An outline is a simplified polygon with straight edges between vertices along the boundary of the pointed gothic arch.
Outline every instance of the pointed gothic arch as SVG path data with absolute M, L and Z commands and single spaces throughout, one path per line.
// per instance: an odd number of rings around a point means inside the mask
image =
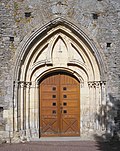
M 41 39 L 43 42 L 49 30 L 49 34 L 51 30 L 52 34 L 53 34 L 57 31 L 60 31 L 68 33 L 66 34 L 73 33 L 77 36 L 78 36 L 82 43 L 83 41 L 90 50 L 95 57 L 97 63 L 99 67 L 100 72 L 102 80 L 105 80 L 106 78 L 106 68 L 107 68 L 105 64 L 105 58 L 100 48 L 97 43 L 96 46 L 94 40 L 90 37 L 90 33 L 88 37 L 87 34 L 82 30 L 75 25 L 63 18 L 59 17 L 51 21 L 45 25 L 32 31 L 32 32 L 25 36 L 25 37 L 19 46 L 17 50 L 16 59 L 16 63 L 14 75 L 14 80 L 19 80 L 20 70 L 22 62 L 24 61 L 27 54 L 29 50 L 34 44 L 37 40 L 38 41 L 40 42 L 37 44 L 41 43 Z M 62 26 L 67 28 L 69 32 L 64 31 L 59 28 L 56 28 L 56 30 L 52 31 L 51 29 L 55 29 L 53 28 L 59 26 L 57 25 L 62 25 Z M 76 40 L 75 38 L 74 40 Z
M 15 130 L 25 131 L 27 136 L 29 136 L 31 131 L 33 139 L 36 135 L 39 138 L 40 125 L 39 124 L 40 117 L 39 116 L 39 84 L 40 78 L 45 76 L 51 72 L 55 72 L 62 71 L 72 74 L 79 79 L 81 86 L 81 94 L 80 96 L 81 104 L 80 108 L 81 112 L 80 122 L 81 126 L 80 130 L 82 135 L 86 129 L 93 130 L 95 126 L 99 130 L 100 130 L 97 119 L 95 120 L 95 116 L 96 112 L 99 112 L 99 107 L 102 103 L 102 100 L 106 99 L 101 97 L 105 94 L 105 75 L 106 69 L 104 63 L 104 58 L 101 52 L 96 48 L 94 44 L 84 32 L 80 29 L 71 23 L 67 21 L 62 18 L 57 18 L 46 25 L 36 30 L 29 35 L 25 37 L 25 38 L 18 49 L 18 51 L 14 76 L 14 79 L 18 86 L 14 94 L 16 97 L 14 101 L 17 103 L 16 112 L 14 116 L 14 123 L 13 123 Z M 87 125 L 88 121 L 90 126 L 88 129 Z

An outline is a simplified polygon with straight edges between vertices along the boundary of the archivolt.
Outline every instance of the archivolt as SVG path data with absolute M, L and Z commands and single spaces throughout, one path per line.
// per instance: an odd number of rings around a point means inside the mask
M 85 73 L 88 81 L 99 80 L 105 80 L 105 74 L 106 70 L 103 58 L 103 54 L 96 48 L 94 44 L 84 32 L 73 24 L 62 18 L 55 18 L 57 19 L 53 20 L 44 26 L 31 33 L 31 35 L 27 36 L 21 44 L 19 48 L 18 47 L 18 52 L 16 60 L 16 64 L 14 76 L 14 80 L 17 81 L 27 81 L 36 80 L 44 71 L 44 65 L 45 66 L 51 67 L 53 66 L 52 57 L 51 53 L 53 49 L 52 49 L 55 44 L 55 43 L 59 37 L 62 39 L 66 46 L 68 51 L 69 56 L 68 57 L 68 63 L 67 61 L 65 65 L 63 62 L 63 66 L 70 68 L 74 65 L 76 69 L 77 68 L 81 69 L 80 74 L 81 72 L 81 75 Z M 71 50 L 75 48 L 76 49 L 74 57 L 70 51 Z M 47 53 L 43 55 L 43 59 L 38 57 L 42 54 L 42 52 Z M 43 68 L 40 72 L 37 71 L 42 68 Z M 79 57 L 77 56 L 77 52 L 78 50 Z M 74 58 L 76 54 L 77 58 Z M 36 62 L 37 58 L 39 58 L 38 61 L 37 60 Z M 32 77 L 33 75 L 34 73 L 34 78 Z
M 27 36 L 25 38 L 18 49 L 18 54 L 17 54 L 15 70 L 14 77 L 14 81 L 18 84 L 13 91 L 14 96 L 13 99 L 13 106 L 16 102 L 16 105 L 13 112 L 14 113 L 13 118 L 16 124 L 16 129 L 26 130 L 31 134 L 30 130 L 39 131 L 39 115 L 40 112 L 39 107 L 39 101 L 40 103 L 39 97 L 40 93 L 39 92 L 39 83 L 41 79 L 52 73 L 59 72 L 63 72 L 75 77 L 79 80 L 82 85 L 80 91 L 81 113 L 81 119 L 85 119 L 86 115 L 91 119 L 89 115 L 90 111 L 93 111 L 91 115 L 96 115 L 96 112 L 104 99 L 100 96 L 106 96 L 105 92 L 105 88 L 104 83 L 101 87 L 101 85 L 105 79 L 105 74 L 106 70 L 102 53 L 95 47 L 93 43 L 85 33 L 80 29 L 71 23 L 67 21 L 62 18 L 58 18 L 53 20 L 46 25 L 38 29 Z M 92 122 L 96 120 L 92 118 Z M 88 122 L 87 118 L 86 124 L 86 126 Z M 85 112 L 83 111 L 87 111 L 87 114 Z M 39 132 L 38 133 L 39 138 Z

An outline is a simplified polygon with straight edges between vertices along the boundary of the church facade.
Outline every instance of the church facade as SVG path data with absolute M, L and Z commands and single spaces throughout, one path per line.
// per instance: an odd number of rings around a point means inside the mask
M 0 127 L 0 134 L 4 135 L 5 139 L 15 138 L 18 134 L 21 139 L 25 138 L 29 140 L 38 139 L 42 137 L 78 137 L 88 139 L 99 137 L 106 138 L 108 134 L 111 137 L 115 135 L 119 136 L 119 131 L 120 125 L 119 120 L 119 109 L 120 105 L 119 101 L 120 79 L 119 39 L 120 35 L 119 29 L 120 7 L 120 1 L 108 1 L 90 0 L 86 2 L 81 0 L 75 1 L 76 2 L 70 0 L 64 1 L 51 0 L 47 1 L 30 0 L 8 1 L 1 1 L 1 10 L 2 14 L 1 23 L 1 90 L 1 100 L 0 112 L 1 116 Z M 8 21 L 5 20 L 8 15 L 9 17 Z

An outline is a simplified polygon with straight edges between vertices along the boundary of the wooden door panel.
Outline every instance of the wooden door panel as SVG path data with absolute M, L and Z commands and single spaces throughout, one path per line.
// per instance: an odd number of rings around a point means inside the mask
M 57 108 L 53 107 L 49 108 L 47 107 L 44 109 L 42 109 L 42 115 L 45 116 L 43 115 L 48 116 L 49 116 L 53 117 L 57 115 L 58 111 L 57 112 Z M 55 111 L 56 111 L 56 112 L 55 113 Z
M 79 122 L 80 118 L 79 116 L 80 112 L 79 103 L 79 84 L 77 80 L 72 77 L 68 76 L 66 77 L 65 75 L 61 75 L 61 85 L 60 83 L 61 91 L 60 96 L 61 100 L 60 100 L 62 105 L 61 118 L 61 136 L 76 136 L 80 135 L 80 126 Z M 66 105 L 65 103 L 66 101 Z M 71 102 L 73 103 L 70 103 Z
M 79 105 L 76 99 L 76 101 L 71 101 L 73 100 L 69 101 L 71 100 L 62 100 L 61 102 L 63 103 L 61 103 L 63 107 L 67 107 L 65 106 L 70 107 L 74 107 L 72 108 L 77 107 L 78 109 L 78 105 Z
M 63 85 L 62 83 L 61 88 L 61 92 L 76 92 L 78 90 L 77 86 L 72 84 L 73 85 L 67 84 L 69 85 Z
M 57 94 L 53 92 L 49 93 L 43 93 L 45 92 L 42 93 L 43 97 L 40 97 L 45 100 L 51 99 L 56 100 L 58 99 L 58 95 Z
M 58 120 L 57 122 L 56 118 L 47 118 L 49 117 L 42 119 L 41 122 L 41 136 L 52 136 L 50 135 L 54 136 L 55 134 L 55 137 L 57 133 L 58 135 Z
M 55 85 L 43 85 L 41 89 L 42 91 L 47 92 L 53 92 L 57 91 L 57 86 Z
M 50 100 L 46 99 L 46 101 L 45 99 L 43 103 L 42 101 L 42 106 L 43 108 L 46 107 L 44 108 L 48 107 L 52 107 L 52 108 L 57 106 L 58 105 L 56 100 Z
M 68 117 L 64 118 L 61 120 L 61 126 L 62 124 L 61 130 L 62 128 L 61 135 L 64 136 L 79 136 L 80 135 L 79 130 L 80 132 L 79 126 L 78 119 L 75 119 L 75 117 L 71 118 L 70 117 L 66 118 Z
M 79 86 L 79 82 L 74 78 L 70 76 L 62 74 L 60 74 L 56 75 L 50 76 L 43 80 L 40 85 L 40 110 L 40 135 L 43 136 L 79 136 L 80 134 L 80 106 L 79 102 L 80 98 L 79 91 L 80 91 Z
M 78 100 L 79 96 L 78 98 L 77 94 L 73 93 L 75 94 L 68 93 L 64 93 L 62 94 L 61 95 L 61 99 L 64 100 Z
M 40 87 L 40 135 L 43 136 L 57 136 L 59 132 L 59 127 L 58 110 L 58 99 L 59 101 L 58 94 L 58 85 L 59 87 L 58 75 L 55 75 L 48 77 L 41 82 Z
M 62 114 L 68 115 L 72 115 L 79 114 L 79 110 L 76 106 L 76 108 L 70 107 L 63 107 L 62 112 Z

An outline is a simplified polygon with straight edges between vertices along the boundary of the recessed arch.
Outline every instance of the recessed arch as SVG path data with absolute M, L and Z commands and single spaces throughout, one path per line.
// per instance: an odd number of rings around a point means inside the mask
M 80 56 L 80 60 L 83 60 L 81 62 L 85 63 L 84 59 L 78 50 L 74 45 L 74 44 L 71 43 L 71 45 L 76 51 L 79 55 Z
M 36 62 L 41 54 L 48 46 L 48 44 L 46 44 L 41 50 L 41 51 L 37 53 L 39 54 L 37 54 L 35 59 L 34 60 L 34 64 Z M 43 59 L 42 58 L 42 60 L 43 60 Z
M 73 77 L 76 79 L 77 79 L 77 81 L 81 82 L 79 83 L 84 83 L 84 79 L 76 72 L 67 68 L 63 68 L 57 67 L 59 68 L 54 68 L 47 70 L 39 75 L 36 79 L 37 83 L 39 84 L 40 83 L 42 79 L 45 79 L 43 78 L 53 74 L 58 73 L 64 73 Z
M 51 55 L 52 61 L 54 66 L 55 63 L 56 65 L 56 62 L 60 64 L 67 64 L 68 60 L 68 49 L 66 44 L 62 37 L 59 35 L 55 41 L 52 48 Z
M 82 49 L 77 43 L 80 41 L 78 37 L 75 35 L 71 33 L 73 39 L 71 39 L 71 35 L 69 38 L 66 33 L 64 36 L 67 40 L 67 44 L 65 44 L 65 46 L 66 54 L 62 54 L 63 58 L 62 57 L 61 59 L 59 55 L 61 55 L 60 52 L 57 54 L 56 55 L 54 58 L 55 58 L 58 60 L 56 60 L 57 66 L 64 66 L 64 62 L 66 61 L 66 65 L 67 67 L 67 63 L 73 62 L 72 57 L 72 52 L 70 52 L 71 48 L 69 47 L 71 46 L 70 43 L 74 40 L 74 36 L 76 38 L 77 42 L 76 44 L 78 48 L 76 48 L 75 51 L 78 49 L 80 52 L 79 51 L 79 56 L 82 55 L 83 59 L 84 57 L 85 62 L 82 68 L 81 69 L 85 66 L 89 69 L 89 80 L 94 80 L 98 81 L 100 80 L 99 67 L 95 57 L 86 45 L 85 43 L 81 42 L 80 45 L 82 45 Z M 45 66 L 46 64 L 49 65 L 49 64 L 53 65 L 53 61 L 51 57 L 54 49 L 54 45 L 53 41 L 56 42 L 56 35 L 49 34 L 47 40 L 48 46 L 47 50 L 48 50 L 46 54 L 46 58 L 45 59 L 40 61 L 36 63 L 32 63 L 31 59 L 32 60 L 36 60 L 33 58 L 35 57 L 37 52 L 40 51 L 40 52 L 43 51 L 39 49 L 38 44 L 40 43 L 40 44 L 44 46 L 41 47 L 45 47 L 44 45 L 46 45 L 45 41 L 43 39 L 43 43 L 40 39 L 40 42 L 36 43 L 35 42 L 35 46 L 34 46 L 30 49 L 28 54 L 26 58 L 23 62 L 22 65 L 23 65 L 22 72 L 22 76 L 21 74 L 22 79 L 20 80 L 25 81 L 29 81 L 30 77 L 29 79 L 31 73 L 30 72 L 31 68 L 33 68 L 32 65 L 37 64 L 37 69 L 39 65 Z M 53 30 L 54 33 L 54 30 L 57 31 L 59 31 L 58 29 L 61 28 L 61 32 L 63 30 L 68 31 L 64 29 L 66 28 L 62 26 L 58 26 Z M 77 62 L 79 62 L 79 57 L 75 59 L 74 58 L 74 63 Z M 69 60 L 68 62 L 66 57 L 65 59 L 64 57 L 68 55 Z M 57 41 L 59 39 L 59 35 L 58 37 Z M 37 46 L 38 49 L 36 49 L 36 45 Z M 59 59 L 56 57 L 59 56 Z M 69 48 L 69 49 L 67 48 L 68 46 Z M 61 37 L 60 39 L 62 40 Z M 67 51 L 68 49 L 68 53 Z M 57 27 L 57 30 L 56 29 Z M 63 43 L 64 45 L 64 42 Z
M 52 29 L 53 29 L 59 25 L 67 28 L 70 34 L 71 33 L 75 33 L 75 35 L 79 37 L 81 40 L 85 42 L 87 46 L 88 46 L 95 57 L 96 60 L 99 67 L 102 80 L 105 80 L 106 78 L 106 68 L 105 64 L 104 57 L 103 53 L 100 51 L 100 47 L 97 49 L 95 46 L 95 45 L 91 39 L 79 28 L 70 22 L 64 19 L 59 17 L 49 22 L 49 23 L 42 27 L 37 29 L 38 30 L 33 31 L 28 35 L 23 40 L 18 48 L 16 59 L 16 63 L 14 75 L 14 81 L 19 80 L 20 69 L 26 55 L 36 42 L 39 38 L 39 44 L 41 40 L 43 37 L 43 41 L 46 37 L 48 32 Z M 67 32 L 62 29 L 62 31 L 59 27 L 58 29 L 56 28 L 58 32 L 61 31 Z M 52 33 L 57 32 L 55 31 L 51 33 L 54 34 Z
M 81 115 L 80 122 L 82 126 L 81 131 L 84 131 L 86 127 L 84 126 L 89 119 L 86 119 L 89 117 L 91 121 L 94 121 L 94 116 L 98 109 L 100 105 L 102 98 L 102 93 L 106 91 L 103 86 L 101 86 L 102 81 L 106 79 L 106 68 L 104 64 L 104 57 L 101 51 L 97 49 L 92 40 L 79 28 L 73 24 L 62 18 L 57 18 L 44 26 L 36 30 L 29 35 L 25 37 L 25 38 L 18 49 L 18 52 L 16 61 L 16 65 L 14 75 L 14 79 L 17 84 L 18 81 L 18 88 L 16 92 L 15 96 L 17 96 L 15 101 L 19 104 L 15 109 L 15 115 L 19 116 L 16 118 L 17 128 L 24 130 L 38 131 L 36 135 L 39 137 L 39 129 L 40 131 L 39 122 L 39 115 L 40 109 L 39 111 L 38 105 L 40 101 L 38 95 L 39 97 L 39 86 L 40 80 L 50 74 L 59 73 L 65 73 L 75 78 L 80 82 L 81 86 L 81 91 L 80 95 L 81 105 L 80 107 L 81 111 Z M 62 50 L 53 56 L 53 53 L 57 50 L 59 46 L 63 46 L 62 47 L 65 53 L 64 54 Z M 92 116 L 89 115 L 90 111 L 91 111 Z M 17 112 L 19 107 L 20 111 Z M 73 51 L 75 53 L 73 56 Z M 62 55 L 59 54 L 62 53 Z
M 52 49 L 53 50 L 55 46 L 55 45 L 59 39 L 60 40 L 65 44 L 65 45 L 68 51 L 67 45 L 65 41 L 62 37 L 63 36 L 59 34 L 54 41 L 54 43 Z

